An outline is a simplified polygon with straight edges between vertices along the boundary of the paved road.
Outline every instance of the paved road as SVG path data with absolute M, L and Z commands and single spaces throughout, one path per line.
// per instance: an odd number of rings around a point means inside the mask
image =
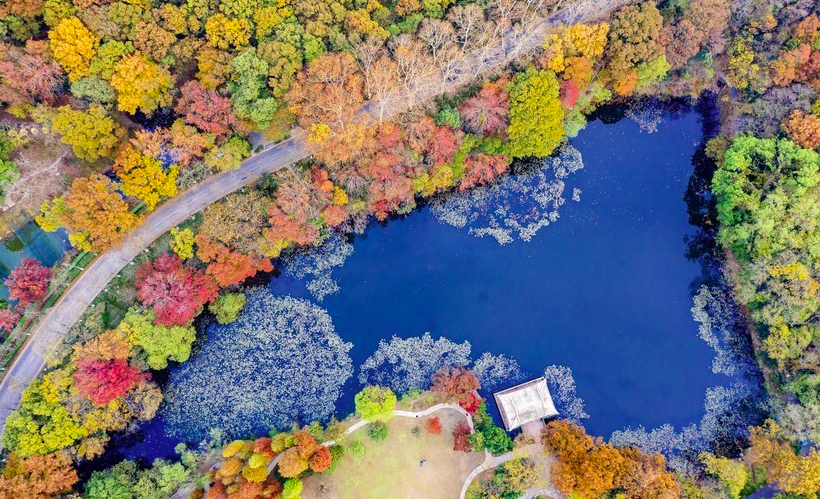
M 90 264 L 58 302 L 46 313 L 32 333 L 33 337 L 24 347 L 0 387 L 0 433 L 7 417 L 19 404 L 22 389 L 36 377 L 45 364 L 43 353 L 51 351 L 96 297 L 120 271 L 153 241 L 194 214 L 227 195 L 247 185 L 255 182 L 265 173 L 278 170 L 308 156 L 309 152 L 303 139 L 298 137 L 281 142 L 246 160 L 240 169 L 216 175 L 202 182 L 182 195 L 163 204 L 148 216 L 142 225 L 127 238 L 123 244 L 102 254 Z
M 37 376 L 46 363 L 42 354 L 53 350 L 53 346 L 60 341 L 96 297 L 119 271 L 158 237 L 210 204 L 247 185 L 254 183 L 265 173 L 280 170 L 310 155 L 303 137 L 299 136 L 269 148 L 244 162 L 240 169 L 211 177 L 157 208 L 123 244 L 100 255 L 81 275 L 39 322 L 0 386 L 0 434 L 8 416 L 19 404 L 22 390 Z M 459 71 L 440 81 L 426 81 L 423 87 L 403 90 L 410 95 L 390 111 L 392 116 L 425 100 L 450 91 L 474 79 L 478 67 L 483 72 L 502 66 L 540 46 L 547 29 L 558 23 L 573 23 L 596 17 L 629 0 L 580 0 L 536 23 L 528 30 L 505 35 L 505 39 L 493 48 L 468 54 L 463 57 Z M 372 112 L 369 104 L 364 107 L 365 112 Z

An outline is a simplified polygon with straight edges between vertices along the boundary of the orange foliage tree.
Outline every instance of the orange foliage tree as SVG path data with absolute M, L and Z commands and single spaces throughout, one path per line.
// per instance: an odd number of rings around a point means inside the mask
M 70 491 L 78 479 L 76 471 L 72 465 L 71 459 L 62 451 L 41 456 L 34 456 L 24 459 L 12 454 L 8 457 L 3 472 L 0 476 L 0 499 L 52 499 Z
M 141 221 L 141 217 L 131 212 L 129 206 L 108 177 L 100 175 L 75 179 L 65 196 L 43 204 L 43 215 L 37 218 L 38 223 L 48 230 L 54 230 L 58 227 L 69 228 L 72 245 L 83 250 L 102 251 L 121 242 L 127 234 L 137 227 Z
M 544 445 L 557 459 L 551 470 L 551 478 L 556 488 L 564 494 L 581 499 L 592 499 L 600 497 L 616 489 L 624 490 L 624 496 L 629 499 L 673 499 L 679 497 L 680 489 L 672 474 L 665 469 L 665 460 L 660 454 L 646 455 L 635 447 L 617 448 L 603 442 L 601 438 L 594 438 L 586 434 L 583 428 L 564 420 L 550 422 L 545 429 L 542 438 Z
M 805 148 L 812 149 L 816 149 L 820 144 L 820 117 L 813 114 L 806 114 L 799 110 L 794 110 L 782 125 L 783 129 L 790 139 L 798 145 Z
M 202 261 L 207 264 L 206 273 L 214 278 L 220 287 L 226 287 L 240 283 L 246 279 L 255 276 L 258 271 L 269 272 L 273 270 L 272 262 L 268 259 L 236 252 L 217 242 L 213 241 L 203 234 L 198 234 L 195 239 L 197 247 L 197 257 Z
M 319 473 L 326 471 L 332 465 L 332 455 L 328 447 L 324 446 L 320 446 L 314 454 L 310 457 L 309 462 L 310 469 L 314 472 Z
M 284 452 L 278 464 L 279 473 L 282 477 L 289 478 L 297 477 L 298 476 L 309 468 L 309 461 L 300 454 L 297 448 L 291 448 Z

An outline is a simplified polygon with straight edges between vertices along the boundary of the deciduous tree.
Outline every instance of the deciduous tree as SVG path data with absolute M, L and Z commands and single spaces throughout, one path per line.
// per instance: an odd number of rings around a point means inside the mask
M 124 332 L 128 335 L 131 342 L 142 349 L 145 354 L 148 366 L 154 370 L 166 369 L 169 361 L 184 362 L 190 356 L 191 346 L 195 337 L 195 332 L 192 326 L 175 326 L 165 327 L 156 323 L 156 314 L 152 311 L 142 311 L 137 308 L 132 308 L 125 316 L 119 327 Z
M 246 46 L 249 42 L 251 34 L 251 26 L 248 20 L 243 18 L 230 18 L 221 13 L 217 13 L 209 17 L 205 24 L 205 33 L 209 44 L 214 47 L 224 50 L 231 48 L 241 49 Z
M 68 228 L 72 233 L 72 244 L 82 249 L 101 251 L 121 242 L 127 234 L 139 225 L 141 218 L 130 211 L 129 207 L 107 177 L 97 175 L 92 177 L 78 178 L 73 182 L 66 196 L 43 204 L 43 215 L 36 219 L 46 230 L 54 230 L 54 221 L 59 226 Z
M 219 136 L 225 136 L 240 129 L 240 124 L 231 107 L 231 101 L 215 90 L 206 88 L 196 80 L 192 80 L 185 83 L 180 90 L 181 96 L 177 103 L 175 111 L 184 117 L 185 122 L 195 126 L 201 130 Z
M 267 87 L 267 81 L 270 67 L 268 63 L 258 55 L 256 49 L 252 47 L 246 49 L 230 62 L 234 76 L 228 83 L 228 90 L 231 95 L 231 101 L 235 112 L 238 117 L 253 122 L 258 129 L 265 129 L 270 125 L 278 106 L 276 99 L 272 97 Z
M 50 47 L 56 61 L 61 64 L 68 74 L 69 80 L 73 82 L 84 76 L 88 76 L 90 63 L 98 48 L 100 40 L 98 36 L 86 28 L 78 18 L 72 16 L 61 20 L 49 33 Z
M 24 497 L 28 499 L 52 499 L 69 492 L 78 480 L 77 473 L 68 455 L 62 451 L 41 456 L 35 456 L 23 459 L 14 454 L 9 455 L 0 478 L 0 499 L 18 499 Z
M 202 310 L 205 304 L 215 299 L 218 292 L 218 286 L 214 280 L 192 267 L 184 267 L 182 261 L 177 255 L 165 254 L 153 261 L 143 263 L 137 271 L 135 284 L 137 291 L 137 297 L 143 305 L 150 307 L 155 312 L 157 324 L 163 326 L 186 325 Z
M 388 388 L 377 386 L 367 386 L 354 397 L 356 409 L 363 419 L 370 421 L 386 421 L 392 418 L 392 412 L 397 402 L 397 398 L 394 392 Z
M 77 360 L 77 369 L 73 374 L 74 384 L 81 396 L 90 399 L 93 404 L 98 407 L 105 406 L 124 395 L 149 377 L 135 367 L 129 365 L 127 361 L 121 359 L 113 360 L 106 360 L 87 358 Z
M 172 104 L 169 92 L 173 84 L 173 80 L 169 72 L 164 68 L 151 61 L 139 53 L 135 53 L 122 58 L 114 67 L 111 83 L 118 93 L 118 109 L 132 114 L 139 110 L 146 114 L 150 114 L 159 107 Z
M 782 126 L 789 138 L 799 146 L 810 149 L 817 149 L 820 144 L 820 117 L 813 114 L 806 114 L 799 110 L 795 110 L 789 116 Z
M 236 321 L 239 315 L 245 307 L 247 301 L 244 293 L 222 293 L 209 305 L 209 309 L 216 317 L 218 324 L 227 324 Z
M 52 120 L 51 124 L 55 131 L 59 133 L 63 142 L 71 146 L 74 153 L 78 158 L 93 162 L 102 157 L 108 157 L 112 155 L 119 141 L 118 135 L 121 129 L 107 113 L 104 107 L 94 103 L 86 110 L 75 110 L 68 106 L 61 106 Z
M 559 86 L 554 73 L 547 71 L 540 71 L 530 68 L 525 72 L 517 74 L 510 87 L 510 124 L 506 131 L 510 141 L 510 152 L 513 157 L 546 157 L 559 145 L 564 135 L 563 121 L 564 113 L 559 97 Z
M 706 472 L 717 477 L 724 486 L 731 499 L 738 499 L 749 478 L 749 471 L 746 464 L 739 461 L 735 461 L 725 457 L 719 457 L 709 453 L 704 453 L 699 456 L 699 460 L 705 465 Z
M 171 242 L 171 248 L 174 253 L 183 260 L 188 260 L 194 256 L 194 235 L 192 230 L 188 228 L 182 230 L 175 228 L 171 229 L 171 234 L 173 238 Z
M 33 302 L 41 300 L 46 294 L 51 280 L 51 274 L 50 269 L 44 266 L 37 259 L 23 258 L 20 265 L 14 269 L 4 283 L 9 288 L 9 298 L 12 300 L 17 300 L 20 306 L 24 307 Z
M 238 253 L 217 242 L 210 240 L 205 234 L 198 234 L 195 239 L 197 246 L 197 257 L 208 265 L 206 273 L 214 278 L 222 288 L 240 283 L 246 279 L 255 275 L 258 271 L 267 272 L 272 271 L 273 267 L 269 259 Z
M 24 48 L 9 45 L 3 46 L 4 57 L 0 58 L 0 101 L 11 105 L 32 104 L 40 102 L 52 103 L 57 99 L 64 81 L 65 77 L 61 67 L 56 61 L 50 59 L 47 53 L 48 47 L 45 42 L 29 40 Z
M 213 148 L 207 152 L 204 159 L 207 165 L 220 171 L 227 171 L 236 169 L 240 167 L 243 160 L 250 155 L 250 145 L 247 140 L 239 136 L 234 136 L 219 146 Z
M 614 88 L 620 93 L 626 95 L 630 94 L 635 86 L 623 85 L 624 81 L 631 80 L 630 75 L 635 75 L 639 64 L 651 62 L 664 55 L 664 49 L 661 39 L 661 31 L 663 19 L 654 2 L 649 1 L 636 5 L 627 5 L 614 13 L 609 33 L 610 41 L 608 48 L 610 70 L 614 79 L 622 83 Z
M 304 72 L 300 74 L 286 97 L 302 126 L 308 128 L 313 124 L 323 123 L 335 131 L 341 131 L 354 116 L 356 112 L 363 103 L 364 81 L 353 57 L 346 53 L 325 55 L 311 62 Z
M 614 489 L 616 475 L 623 462 L 623 458 L 614 448 L 587 435 L 583 429 L 565 420 L 549 422 L 543 434 L 543 441 L 546 448 L 556 456 L 557 461 L 551 469 L 552 482 L 561 493 L 584 498 L 596 498 Z
M 158 159 L 141 154 L 132 147 L 126 147 L 119 153 L 114 165 L 114 169 L 121 183 L 120 187 L 123 193 L 143 201 L 148 211 L 152 211 L 161 199 L 173 197 L 177 193 L 176 180 L 179 170 L 178 165 L 170 165 L 166 171 Z
M 500 175 L 507 171 L 510 161 L 508 157 L 503 155 L 496 155 L 481 153 L 470 153 L 464 160 L 464 175 L 459 185 L 459 190 L 465 190 L 477 186 L 491 183 Z
M 504 80 L 485 83 L 477 95 L 466 100 L 458 109 L 465 128 L 469 132 L 480 135 L 500 135 L 506 132 L 508 124 L 508 115 L 510 107 L 510 97 L 505 87 L 508 82 Z
M 0 330 L 7 332 L 13 331 L 19 321 L 21 317 L 20 313 L 15 310 L 10 308 L 0 310 Z
M 280 475 L 285 478 L 292 478 L 297 477 L 302 473 L 308 470 L 309 466 L 308 460 L 300 455 L 296 448 L 291 448 L 284 452 L 278 464 L 278 470 Z

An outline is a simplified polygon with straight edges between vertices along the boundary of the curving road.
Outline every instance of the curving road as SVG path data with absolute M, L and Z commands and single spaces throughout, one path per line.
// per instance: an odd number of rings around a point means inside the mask
M 246 160 L 239 169 L 216 175 L 187 190 L 178 197 L 164 203 L 148 216 L 140 227 L 118 247 L 110 249 L 93 261 L 65 292 L 60 300 L 41 318 L 0 386 L 0 434 L 9 414 L 18 407 L 22 391 L 39 373 L 45 365 L 44 354 L 60 341 L 96 297 L 124 267 L 157 238 L 207 206 L 247 185 L 254 183 L 265 173 L 277 171 L 309 156 L 310 152 L 302 134 L 295 134 L 294 138 L 281 142 Z M 440 81 L 425 82 L 414 89 L 404 89 L 405 98 L 388 115 L 396 115 L 425 100 L 453 90 L 473 80 L 476 75 L 504 65 L 540 46 L 548 29 L 560 23 L 571 24 L 598 17 L 630 0 L 581 0 L 559 10 L 522 31 L 509 30 L 495 47 L 466 54 L 459 63 L 459 70 Z M 369 103 L 364 109 L 368 115 L 371 111 Z
M 95 259 L 73 283 L 58 302 L 42 317 L 0 387 L 0 433 L 8 415 L 19 406 L 22 389 L 37 376 L 45 364 L 44 353 L 53 350 L 54 345 L 59 342 L 97 296 L 120 271 L 153 241 L 194 214 L 229 194 L 257 181 L 263 174 L 284 168 L 308 156 L 309 152 L 304 140 L 298 134 L 294 138 L 281 142 L 246 160 L 238 170 L 222 173 L 211 177 L 177 197 L 163 204 L 148 216 L 142 225 L 126 238 L 123 244 L 105 252 Z

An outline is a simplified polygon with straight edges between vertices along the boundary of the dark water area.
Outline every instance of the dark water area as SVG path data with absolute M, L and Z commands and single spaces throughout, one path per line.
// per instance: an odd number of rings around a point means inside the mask
M 358 366 L 378 348 L 380 339 L 417 337 L 426 332 L 455 342 L 470 341 L 474 358 L 485 352 L 510 356 L 532 377 L 541 376 L 548 365 L 569 366 L 590 418 L 583 423 L 592 434 L 605 435 L 628 426 L 652 428 L 669 422 L 677 428 L 699 421 L 704 414 L 704 390 L 729 381 L 710 370 L 713 352 L 697 335 L 698 327 L 690 311 L 693 296 L 704 279 L 701 262 L 688 257 L 687 241 L 698 232 L 690 223 L 684 198 L 693 171 L 692 158 L 703 137 L 700 115 L 688 112 L 666 117 L 655 133 L 647 134 L 627 118 L 614 124 L 592 121 L 572 143 L 583 155 L 585 167 L 567 179 L 567 204 L 560 208 L 561 218 L 540 231 L 531 241 L 500 245 L 490 237 L 479 238 L 464 230 L 440 223 L 428 206 L 385 224 L 372 224 L 364 235 L 354 237 L 354 253 L 332 275 L 342 289 L 318 304 L 329 312 L 340 338 L 353 344 L 350 354 L 356 371 L 336 409 L 339 416 L 351 413 L 353 396 L 358 389 Z M 114 444 L 125 457 L 151 458 L 172 454 L 175 441 L 166 436 L 161 414 L 136 434 Z M 271 293 L 304 298 L 316 302 L 302 281 L 283 273 L 268 284 Z M 581 190 L 579 202 L 568 199 L 573 187 Z
M 39 260 L 43 265 L 50 267 L 55 264 L 70 247 L 68 240 L 67 233 L 62 229 L 55 232 L 45 232 L 35 222 L 31 221 L 13 230 L 12 234 L 0 242 L 0 298 L 8 299 L 8 288 L 2 283 L 8 276 L 12 270 L 18 266 L 23 258 L 31 258 Z

